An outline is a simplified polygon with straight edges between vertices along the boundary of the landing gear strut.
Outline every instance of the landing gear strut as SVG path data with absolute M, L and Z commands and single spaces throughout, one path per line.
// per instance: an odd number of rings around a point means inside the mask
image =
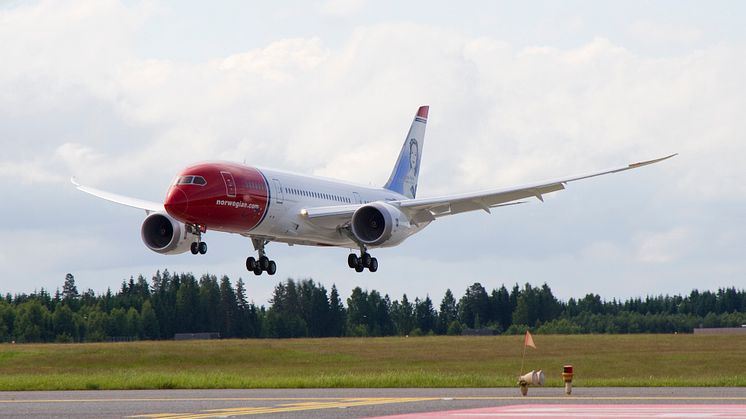
M 362 272 L 366 267 L 371 272 L 376 272 L 378 268 L 378 262 L 376 258 L 371 256 L 367 251 L 366 247 L 361 245 L 361 254 L 359 258 L 355 253 L 348 254 L 348 266 L 353 269 L 357 272 Z
M 203 230 L 197 225 L 189 225 L 187 227 L 189 231 L 197 235 L 197 241 L 193 242 L 190 247 L 191 253 L 195 255 L 197 254 L 201 254 L 203 255 L 207 253 L 207 246 L 206 242 L 202 241 L 201 238 Z
M 275 275 L 277 268 L 275 261 L 271 260 L 266 256 L 265 249 L 265 245 L 269 243 L 268 240 L 252 238 L 252 243 L 255 249 L 258 253 L 259 258 L 249 257 L 246 260 L 246 267 L 248 271 L 252 271 L 257 276 L 266 271 L 270 275 Z

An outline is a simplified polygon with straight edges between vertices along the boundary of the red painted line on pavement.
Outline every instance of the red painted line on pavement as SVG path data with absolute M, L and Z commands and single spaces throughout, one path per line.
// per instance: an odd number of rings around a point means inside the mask
M 680 404 L 662 405 L 647 405 L 643 404 L 627 405 L 580 405 L 517 405 L 474 409 L 431 412 L 424 412 L 381 417 L 377 419 L 400 419 L 423 418 L 433 419 L 477 418 L 523 419 L 528 418 L 612 418 L 622 419 L 661 418 L 687 418 L 746 419 L 746 405 L 684 405 Z

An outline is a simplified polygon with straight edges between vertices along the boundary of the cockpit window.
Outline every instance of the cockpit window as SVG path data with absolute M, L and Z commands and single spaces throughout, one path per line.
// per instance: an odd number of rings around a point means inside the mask
M 207 183 L 205 179 L 201 176 L 181 176 L 176 180 L 176 184 L 178 185 L 193 184 L 202 186 L 207 184 L 205 183 Z

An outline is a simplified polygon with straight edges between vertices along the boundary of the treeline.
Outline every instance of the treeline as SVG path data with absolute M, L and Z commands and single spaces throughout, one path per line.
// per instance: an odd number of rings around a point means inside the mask
M 656 333 L 691 332 L 694 327 L 732 327 L 746 324 L 746 291 L 727 288 L 716 291 L 693 291 L 687 296 L 651 296 L 620 301 L 607 301 L 593 293 L 578 299 L 558 300 L 548 286 L 515 285 L 509 290 L 505 286 L 489 291 L 479 283 L 469 286 L 458 300 L 449 288 L 438 306 L 427 296 L 411 300 L 406 294 L 396 301 L 374 290 L 353 289 L 350 296 L 343 300 L 334 285 L 330 290 L 312 280 L 295 281 L 290 279 L 276 286 L 268 307 L 258 306 L 250 301 L 241 278 L 234 284 L 227 276 L 204 275 L 198 279 L 190 273 L 176 274 L 156 272 L 149 283 L 143 276 L 124 281 L 118 291 L 96 295 L 92 289 L 79 294 L 73 275 L 67 274 L 62 289 L 52 294 L 43 289 L 31 294 L 7 295 L 0 299 L 0 342 L 74 342 L 143 339 L 172 339 L 176 333 L 217 332 L 224 338 L 266 338 L 462 334 L 474 329 L 482 333 L 517 334 L 529 329 L 536 333 L 572 334 L 579 333 Z

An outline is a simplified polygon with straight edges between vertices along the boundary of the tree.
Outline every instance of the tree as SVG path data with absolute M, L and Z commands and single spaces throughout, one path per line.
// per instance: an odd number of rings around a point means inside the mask
M 73 312 L 67 304 L 62 304 L 57 306 L 52 316 L 52 321 L 56 341 L 66 341 L 77 340 L 78 336 L 73 319 Z
M 363 336 L 368 336 L 371 332 L 368 322 L 369 322 L 369 318 L 372 314 L 368 302 L 368 294 L 359 287 L 355 287 L 347 301 L 347 330 L 350 335 Z
M 18 315 L 15 319 L 15 323 L 13 328 L 16 336 L 16 340 L 20 342 L 42 342 L 47 338 L 46 327 L 47 319 L 49 315 L 48 309 L 38 301 L 34 300 L 30 300 L 21 304 L 18 308 Z
M 221 337 L 228 338 L 236 336 L 236 332 L 239 312 L 236 296 L 229 279 L 227 276 L 222 276 L 220 284 L 220 305 L 219 309 L 220 319 L 220 329 Z
M 79 294 L 76 286 L 74 277 L 71 273 L 67 273 L 65 277 L 62 293 L 62 300 L 68 304 L 71 304 L 79 298 Z
M 196 280 L 191 274 L 181 276 L 180 285 L 176 293 L 175 310 L 175 328 L 174 332 L 179 333 L 205 331 L 203 330 L 198 330 L 195 318 L 195 313 L 199 307 L 199 303 L 198 286 Z
M 495 321 L 500 326 L 501 330 L 506 330 L 512 323 L 512 313 L 514 309 L 511 305 L 510 294 L 505 286 L 503 285 L 497 290 L 493 290 L 489 300 L 491 311 L 491 319 Z
M 133 307 L 131 307 L 127 310 L 126 317 L 125 336 L 130 337 L 138 337 L 142 336 L 142 326 L 141 322 L 140 313 Z
M 328 327 L 326 336 L 344 336 L 345 314 L 345 309 L 340 299 L 336 286 L 333 283 L 330 295 L 330 303 L 329 305 L 330 309 Z
M 411 303 L 410 303 L 406 294 L 404 294 L 401 303 L 396 301 L 392 304 L 391 311 L 392 320 L 393 320 L 396 332 L 399 335 L 409 335 L 415 326 L 414 308 Z
M 370 310 L 370 315 L 368 319 L 368 326 L 371 336 L 384 336 L 393 334 L 395 328 L 391 316 L 390 308 L 391 304 L 388 295 L 382 298 L 379 292 L 373 289 L 368 295 L 368 306 Z
M 458 310 L 456 301 L 450 289 L 447 289 L 440 305 L 438 316 L 438 319 L 436 331 L 437 334 L 446 334 L 451 323 L 458 318 Z
M 107 337 L 114 337 L 118 338 L 120 337 L 129 336 L 128 326 L 127 321 L 127 313 L 124 308 L 119 307 L 112 310 L 108 318 L 106 333 Z
M 248 304 L 244 283 L 240 277 L 237 282 L 235 294 L 236 294 L 236 304 L 237 308 L 235 329 L 236 337 L 242 338 L 253 337 L 258 337 L 260 333 L 258 324 L 258 320 L 256 310 L 254 306 Z
M 142 327 L 142 337 L 145 339 L 156 339 L 160 338 L 160 329 L 157 317 L 150 301 L 146 300 L 143 304 L 140 315 Z
M 462 333 L 462 326 L 458 320 L 453 320 L 448 326 L 447 331 L 447 335 L 461 335 Z
M 308 336 L 315 337 L 327 336 L 326 331 L 330 314 L 330 305 L 326 290 L 323 286 L 317 286 L 313 280 L 302 280 L 298 285 L 298 302 L 301 309 L 301 316 L 308 326 Z
M 199 318 L 194 319 L 197 331 L 202 331 L 219 332 L 221 328 L 220 298 L 220 288 L 218 284 L 216 276 L 207 274 L 200 277 L 199 288 Z
M 485 289 L 480 283 L 475 283 L 467 289 L 465 294 L 458 303 L 459 311 L 459 318 L 460 322 L 468 327 L 475 327 L 475 319 L 477 315 L 482 322 L 489 322 L 489 298 Z
M 87 335 L 87 339 L 90 341 L 103 341 L 107 336 L 111 336 L 107 332 L 108 323 L 109 321 L 108 314 L 100 310 L 98 306 L 95 306 L 88 312 L 86 325 Z
M 415 309 L 416 327 L 420 330 L 422 334 L 427 334 L 434 330 L 436 321 L 436 313 L 433 307 L 431 299 L 427 295 L 426 298 L 421 301 L 417 299 L 415 301 Z
M 292 279 L 288 279 L 284 284 L 280 283 L 275 287 L 270 307 L 267 313 L 265 322 L 266 326 L 264 331 L 268 337 L 282 338 L 295 337 L 303 337 L 308 335 L 308 330 L 307 325 L 302 316 L 302 311 L 296 284 Z

